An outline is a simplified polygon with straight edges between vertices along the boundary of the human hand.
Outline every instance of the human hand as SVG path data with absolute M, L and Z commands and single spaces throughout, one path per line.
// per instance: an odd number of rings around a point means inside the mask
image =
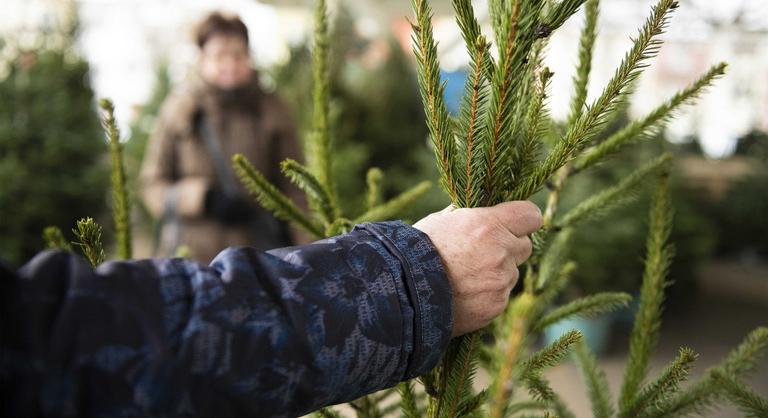
M 499 204 L 493 207 L 466 209 L 456 209 L 450 206 L 442 211 L 430 215 L 416 223 L 414 227 L 427 234 L 443 260 L 453 295 L 454 324 L 452 333 L 454 337 L 482 328 L 503 312 L 508 302 L 511 290 L 517 282 L 519 273 L 517 267 L 529 258 L 532 252 L 532 244 L 528 236 L 542 226 L 542 215 L 538 207 L 529 201 L 517 201 Z

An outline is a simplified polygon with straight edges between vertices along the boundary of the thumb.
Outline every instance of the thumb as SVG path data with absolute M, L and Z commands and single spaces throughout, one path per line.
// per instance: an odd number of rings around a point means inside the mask
M 518 237 L 527 236 L 540 229 L 542 225 L 542 217 L 541 210 L 533 203 L 529 201 L 513 201 L 499 204 L 495 206 L 483 209 L 489 211 L 488 215 L 495 217 L 502 225 L 514 235 Z

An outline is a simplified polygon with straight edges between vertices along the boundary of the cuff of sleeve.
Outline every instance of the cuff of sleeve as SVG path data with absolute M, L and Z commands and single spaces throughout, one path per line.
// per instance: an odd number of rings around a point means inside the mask
M 450 340 L 453 326 L 452 295 L 450 287 L 441 258 L 426 234 L 400 221 L 362 224 L 356 228 L 366 230 L 380 240 L 400 261 L 403 267 L 405 287 L 415 312 L 414 335 L 414 348 L 410 362 L 405 372 L 404 380 L 424 374 L 437 365 Z

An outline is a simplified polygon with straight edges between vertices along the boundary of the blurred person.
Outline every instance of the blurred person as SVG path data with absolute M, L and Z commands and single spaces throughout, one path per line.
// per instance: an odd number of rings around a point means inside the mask
M 529 235 L 541 227 L 541 211 L 530 202 L 508 202 L 488 208 L 456 209 L 451 207 L 422 219 L 412 227 L 398 221 L 360 224 L 350 233 L 306 245 L 262 252 L 246 247 L 224 250 L 209 267 L 182 258 L 108 262 L 93 269 L 85 260 L 70 253 L 51 250 L 41 253 L 17 272 L 0 265 L 0 416 L 117 417 L 296 417 L 328 405 L 349 401 L 425 373 L 437 365 L 451 338 L 482 328 L 503 312 L 519 276 L 518 268 L 533 252 Z
M 282 222 L 277 220 L 250 198 L 231 168 L 231 156 L 241 153 L 274 184 L 301 204 L 305 205 L 303 194 L 280 173 L 279 163 L 286 158 L 300 159 L 300 146 L 287 108 L 275 94 L 265 92 L 259 85 L 257 72 L 251 66 L 248 31 L 244 23 L 236 16 L 227 16 L 217 12 L 209 15 L 197 25 L 195 37 L 200 53 L 196 80 L 170 96 L 163 105 L 157 125 L 150 140 L 141 172 L 144 201 L 153 215 L 161 219 L 159 254 L 172 255 L 179 246 L 186 246 L 193 258 L 207 263 L 222 249 L 229 246 L 248 245 L 263 250 L 291 245 L 297 236 Z

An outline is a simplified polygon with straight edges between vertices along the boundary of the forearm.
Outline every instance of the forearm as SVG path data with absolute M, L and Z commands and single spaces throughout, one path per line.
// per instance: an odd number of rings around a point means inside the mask
M 219 255 L 208 268 L 181 259 L 105 264 L 94 272 L 71 256 L 60 253 L 43 255 L 20 272 L 21 279 L 3 279 L 3 295 L 15 295 L 3 308 L 3 358 L 19 358 L 18 364 L 42 364 L 37 370 L 3 367 L 3 378 L 17 382 L 13 405 L 24 407 L 35 404 L 17 402 L 42 383 L 47 388 L 69 381 L 70 397 L 40 397 L 39 405 L 47 411 L 63 411 L 61 402 L 74 407 L 72 415 L 93 410 L 111 415 L 132 410 L 137 414 L 238 416 L 258 412 L 260 416 L 295 416 L 329 404 L 343 402 L 424 372 L 435 365 L 451 334 L 451 295 L 439 257 L 424 234 L 401 224 L 375 224 L 349 234 L 305 246 L 260 253 L 248 248 L 230 249 Z M 41 389 L 41 393 L 61 393 Z

